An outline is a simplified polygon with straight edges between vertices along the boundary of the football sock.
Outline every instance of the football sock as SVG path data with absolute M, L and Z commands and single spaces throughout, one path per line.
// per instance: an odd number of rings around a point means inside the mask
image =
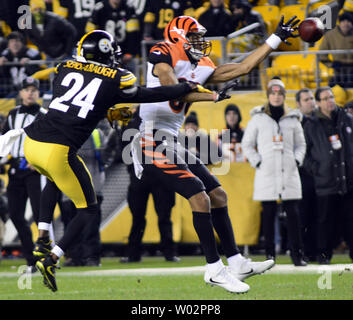
M 95 218 L 95 214 L 98 214 L 98 205 L 97 204 L 86 207 L 88 208 L 77 209 L 77 213 L 74 217 L 69 223 L 63 237 L 61 239 L 58 243 L 58 246 L 64 251 L 79 237 L 84 227 L 89 223 Z
M 49 224 L 52 222 L 55 207 L 59 197 L 60 191 L 54 182 L 48 180 L 45 186 L 42 191 L 40 203 L 40 211 L 39 222 L 43 222 Z M 46 230 L 49 230 L 49 226 L 48 229 Z
M 240 252 L 236 244 L 235 240 L 232 225 L 228 213 L 228 206 L 221 208 L 212 208 L 211 210 L 212 222 L 220 240 L 222 248 L 224 251 L 224 253 L 227 258 L 235 255 Z
M 199 239 L 206 258 L 207 263 L 213 263 L 217 262 L 220 258 L 218 254 L 216 240 L 214 235 L 211 217 L 209 213 L 199 212 L 193 212 L 193 223 L 194 227 Z

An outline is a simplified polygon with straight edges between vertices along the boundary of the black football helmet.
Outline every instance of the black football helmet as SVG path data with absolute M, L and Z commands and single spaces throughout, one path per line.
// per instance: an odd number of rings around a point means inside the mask
M 93 62 L 109 66 L 114 66 L 120 63 L 122 52 L 120 46 L 116 42 L 111 34 L 105 31 L 101 30 L 93 30 L 82 37 L 78 43 L 77 48 L 77 52 L 76 59 L 81 62 Z

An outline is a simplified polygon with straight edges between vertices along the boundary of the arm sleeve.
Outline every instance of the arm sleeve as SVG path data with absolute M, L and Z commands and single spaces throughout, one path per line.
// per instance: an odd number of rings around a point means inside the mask
M 125 97 L 120 96 L 121 102 L 134 103 L 143 103 L 156 102 L 167 101 L 177 99 L 191 92 L 192 90 L 190 86 L 186 83 L 179 83 L 181 84 L 167 86 L 163 86 L 152 88 L 136 87 L 135 93 L 133 96 Z

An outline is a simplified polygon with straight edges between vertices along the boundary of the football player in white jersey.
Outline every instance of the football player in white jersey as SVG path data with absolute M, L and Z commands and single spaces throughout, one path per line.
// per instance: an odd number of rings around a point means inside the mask
M 249 291 L 249 286 L 242 281 L 252 275 L 263 273 L 274 265 L 275 261 L 254 262 L 242 256 L 236 244 L 230 219 L 228 214 L 227 195 L 216 177 L 212 175 L 203 163 L 199 159 L 176 143 L 177 136 L 191 103 L 195 101 L 220 101 L 227 96 L 223 94 L 211 93 L 191 93 L 182 101 L 175 101 L 141 104 L 140 113 L 142 120 L 139 136 L 135 137 L 133 147 L 135 155 L 142 154 L 139 160 L 134 159 L 136 172 L 138 176 L 142 173 L 153 177 L 156 182 L 168 186 L 188 200 L 192 210 L 194 227 L 199 239 L 205 255 L 207 264 L 204 279 L 206 283 L 219 286 L 231 292 L 241 293 Z M 193 81 L 201 84 L 226 82 L 248 73 L 283 42 L 288 43 L 286 38 L 295 37 L 294 32 L 299 21 L 294 16 L 285 24 L 282 17 L 275 33 L 270 36 L 263 45 L 256 50 L 240 63 L 229 63 L 216 67 L 208 57 L 211 50 L 210 42 L 204 39 L 206 29 L 193 18 L 186 16 L 180 16 L 175 18 L 166 26 L 164 34 L 165 40 L 155 45 L 150 51 L 147 76 L 147 87 L 176 84 L 181 81 Z M 213 227 L 220 238 L 222 248 L 230 268 L 225 267 L 218 253 Z

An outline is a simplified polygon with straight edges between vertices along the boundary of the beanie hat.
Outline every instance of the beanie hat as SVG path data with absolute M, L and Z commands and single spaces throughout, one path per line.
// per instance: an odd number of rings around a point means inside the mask
M 343 12 L 341 15 L 340 14 L 338 18 L 339 22 L 344 21 L 342 20 L 347 20 L 351 22 L 353 25 L 353 13 L 351 12 L 345 11 L 347 12 Z
M 269 94 L 273 92 L 277 92 L 280 91 L 284 96 L 286 93 L 285 86 L 281 79 L 278 77 L 274 77 L 268 82 L 267 89 L 267 96 L 269 96 Z
M 188 123 L 192 123 L 196 125 L 197 126 L 199 126 L 198 118 L 196 112 L 192 111 L 186 118 L 184 124 L 184 125 Z

